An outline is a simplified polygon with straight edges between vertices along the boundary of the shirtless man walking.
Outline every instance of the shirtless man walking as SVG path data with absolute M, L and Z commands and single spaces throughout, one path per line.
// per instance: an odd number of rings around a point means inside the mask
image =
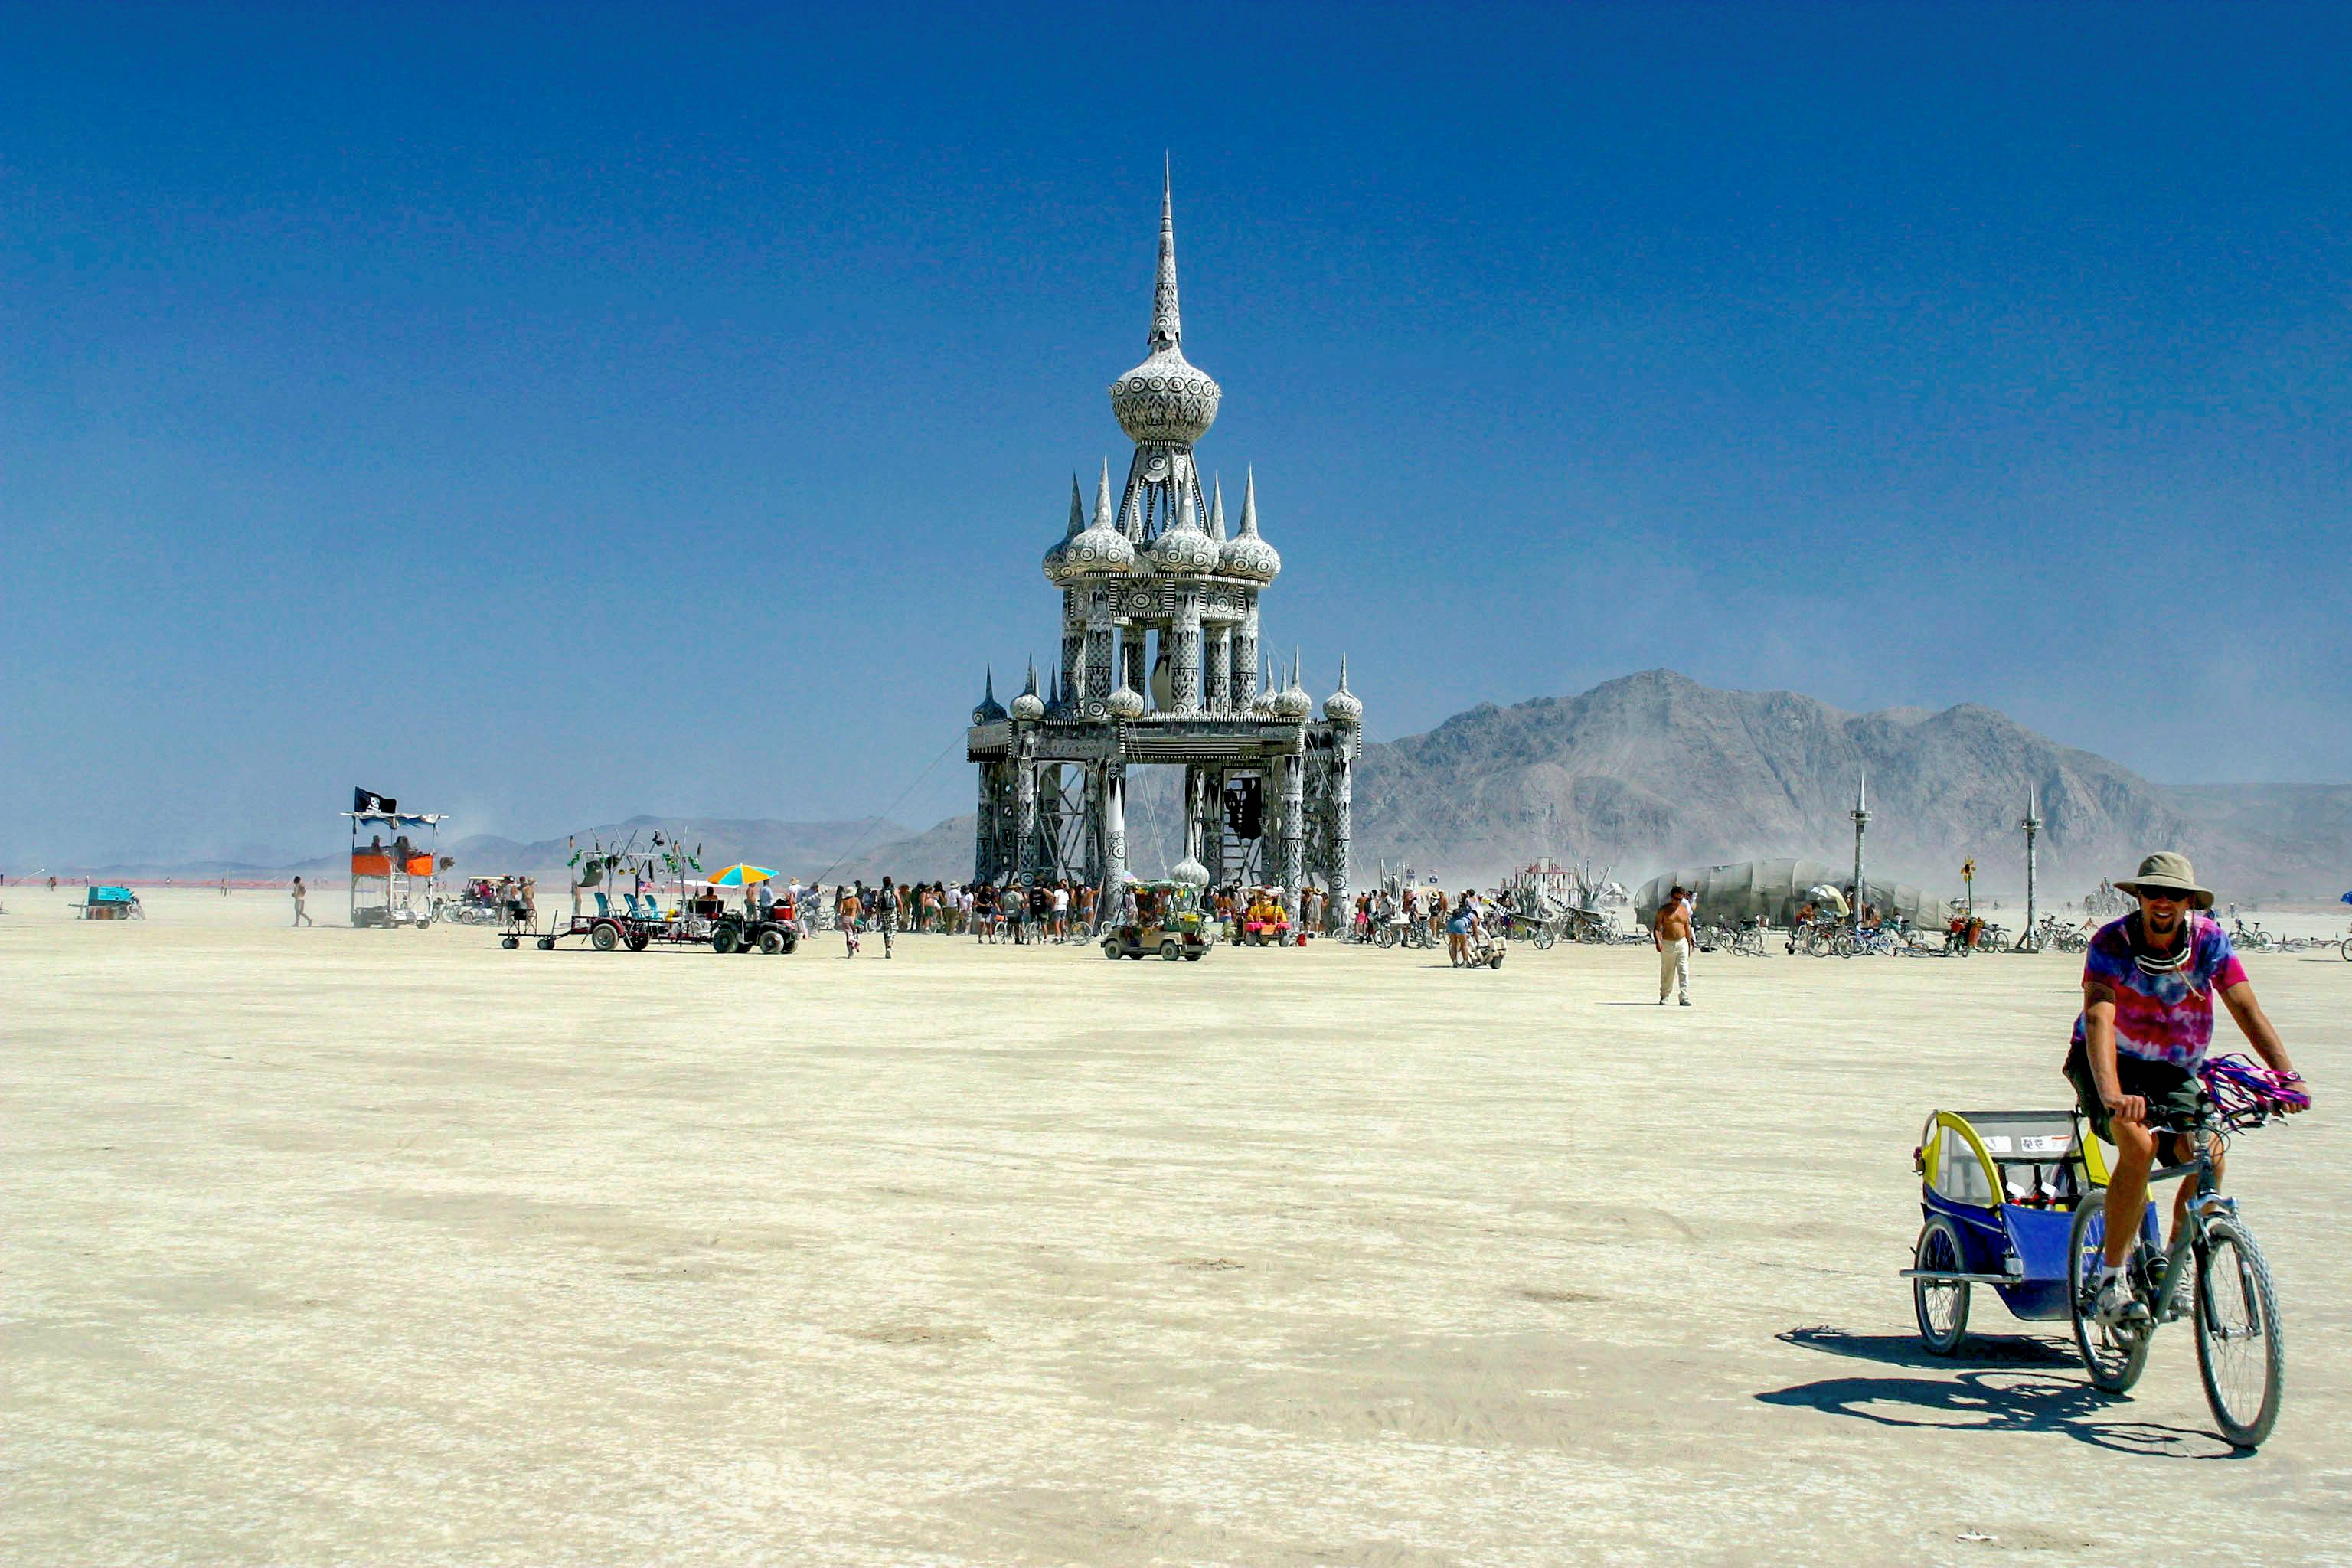
M 1680 1005 L 1690 1006 L 1688 992 L 1689 953 L 1692 931 L 1692 911 L 1685 889 L 1677 883 L 1653 919 L 1654 943 L 1661 957 L 1658 1005 L 1665 1005 L 1670 989 L 1679 993 Z

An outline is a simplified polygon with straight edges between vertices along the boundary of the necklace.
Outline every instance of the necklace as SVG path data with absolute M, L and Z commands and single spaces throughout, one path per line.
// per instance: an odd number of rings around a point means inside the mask
M 2135 912 L 2127 928 L 2136 964 L 2141 973 L 2153 976 L 2176 973 L 2188 966 L 2195 952 L 2193 916 L 2183 913 L 2178 951 L 2168 955 L 2155 953 L 2150 950 L 2141 917 Z

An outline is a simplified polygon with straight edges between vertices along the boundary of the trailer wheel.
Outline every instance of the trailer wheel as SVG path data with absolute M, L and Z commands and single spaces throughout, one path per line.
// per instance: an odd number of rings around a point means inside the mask
M 505 950 L 513 950 L 519 948 L 520 941 L 516 936 L 509 935 L 501 939 L 500 947 Z
M 621 939 L 617 928 L 609 922 L 594 926 L 590 933 L 591 942 L 596 951 L 609 952 L 615 951 L 620 946 Z
M 554 937 L 550 936 L 539 938 L 536 946 L 541 951 L 552 951 L 556 945 Z
M 627 946 L 631 952 L 643 952 L 648 946 L 651 938 L 643 932 L 634 932 L 627 938 Z

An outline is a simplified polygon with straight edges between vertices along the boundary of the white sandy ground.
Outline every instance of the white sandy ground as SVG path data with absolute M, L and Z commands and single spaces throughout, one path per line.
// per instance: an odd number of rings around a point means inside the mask
M 2282 1279 L 2292 1359 L 2285 1416 L 2260 1456 L 2235 1458 L 2211 1434 L 2186 1331 L 2167 1331 L 2138 1394 L 2112 1404 L 2090 1393 L 2057 1325 L 2022 1325 L 1980 1297 L 1970 1352 L 1949 1363 L 1920 1354 L 1902 1280 L 1919 1213 L 1908 1157 L 1927 1109 L 2063 1104 L 2057 1068 L 2078 960 L 1701 960 L 1693 1010 L 1654 1007 L 1647 949 L 1515 951 L 1501 973 L 1453 973 L 1423 952 L 1219 951 L 1196 966 L 910 937 L 895 961 L 844 962 L 835 938 L 792 958 L 499 951 L 483 931 L 287 931 L 281 895 L 151 892 L 146 923 L 73 924 L 59 894 L 9 888 L 0 947 L 0 1559 L 23 1563 L 1286 1563 L 2352 1562 L 2352 1256 L 2347 1256 L 2352 966 L 2329 952 L 2250 961 L 2257 987 L 2316 1084 L 2319 1112 L 2242 1143 L 2233 1184 Z

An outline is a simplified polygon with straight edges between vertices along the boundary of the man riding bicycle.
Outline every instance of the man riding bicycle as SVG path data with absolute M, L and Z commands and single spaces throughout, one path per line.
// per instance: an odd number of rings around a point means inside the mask
M 2200 913 L 2211 908 L 2213 894 L 2195 882 L 2190 861 L 2168 851 L 2146 858 L 2136 878 L 2114 885 L 2137 900 L 2138 908 L 2101 928 L 2089 944 L 2083 981 L 2084 1005 L 2075 1024 L 2064 1069 L 2092 1130 L 2118 1151 L 2105 1198 L 2104 1266 L 2095 1311 L 2108 1326 L 2144 1310 L 2122 1276 L 2140 1225 L 2160 1131 L 2174 1130 L 2168 1157 L 2176 1163 L 2191 1157 L 2189 1136 L 2176 1130 L 2197 1121 L 2206 1096 L 2200 1074 L 2213 1035 L 2213 995 L 2218 993 L 2242 1033 L 2273 1071 L 2291 1078 L 2294 1070 L 2279 1036 L 2262 1008 L 2220 923 Z M 2177 1237 L 2193 1194 L 2184 1182 L 2174 1205 L 2173 1233 Z M 2217 1179 L 2223 1164 L 2218 1141 L 2210 1142 Z

